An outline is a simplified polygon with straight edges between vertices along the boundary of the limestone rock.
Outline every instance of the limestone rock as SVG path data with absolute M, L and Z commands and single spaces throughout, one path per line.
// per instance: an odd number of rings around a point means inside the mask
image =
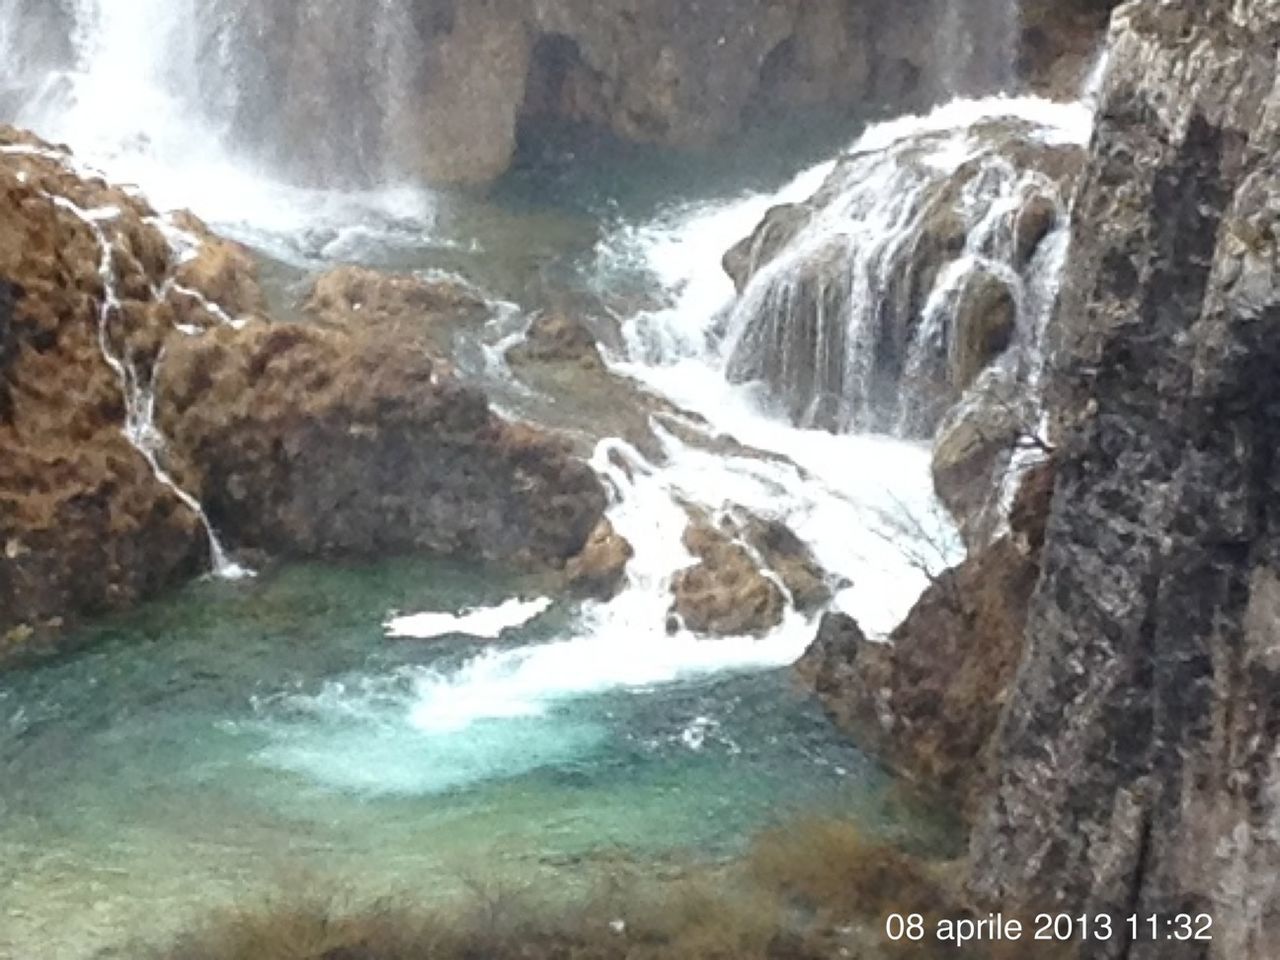
M 162 368 L 157 387 L 161 423 L 187 483 L 199 493 L 212 520 L 233 542 L 283 556 L 375 556 L 414 551 L 557 570 L 581 551 L 604 513 L 605 493 L 594 473 L 548 433 L 497 418 L 482 394 L 461 384 L 433 359 L 425 343 L 377 328 L 329 329 L 292 324 L 251 324 L 240 331 L 227 328 L 173 346 Z
M 461 282 L 449 279 L 426 279 L 413 274 L 390 273 L 359 266 L 342 266 L 328 270 L 315 279 L 301 307 L 304 316 L 319 323 L 338 328 L 378 328 L 383 337 L 403 336 L 418 341 L 425 338 L 439 353 L 447 355 L 455 329 L 472 327 L 488 317 L 491 309 L 480 296 Z
M 698 559 L 698 564 L 679 573 L 671 586 L 675 599 L 673 610 L 686 628 L 696 633 L 717 636 L 762 635 L 781 623 L 785 609 L 785 597 L 778 585 L 763 574 L 747 547 L 710 525 L 704 523 L 691 525 L 686 532 L 684 544 Z
M 781 623 L 790 600 L 800 612 L 811 614 L 821 609 L 832 597 L 827 577 L 803 542 L 781 522 L 755 516 L 741 510 L 732 510 L 716 522 L 707 515 L 695 512 L 685 533 L 684 544 L 699 562 L 678 574 L 671 587 L 675 598 L 673 612 L 692 632 L 716 636 L 762 635 Z
M 626 539 L 619 535 L 607 519 L 601 519 L 580 552 L 570 560 L 566 568 L 566 579 L 570 590 L 581 595 L 604 600 L 610 599 L 617 594 L 625 581 L 627 565 L 634 555 L 634 549 Z
M 959 392 L 967 390 L 982 371 L 1012 344 L 1017 322 L 1017 303 L 1013 292 L 1005 282 L 988 271 L 977 271 L 969 277 L 956 310 L 952 347 L 950 353 L 950 385 Z
M 1033 905 L 1077 913 L 1210 914 L 1213 942 L 1114 942 L 1089 945 L 1083 957 L 1139 960 L 1263 960 L 1274 956 L 1280 936 L 1280 661 L 1280 529 L 1276 516 L 1280 411 L 1280 198 L 1275 173 L 1280 161 L 1280 5 L 1274 0 L 1210 0 L 1197 4 L 1142 0 L 1117 10 L 1097 130 L 1074 217 L 1072 256 L 1056 323 L 1053 416 L 1061 433 L 1054 500 L 1043 552 L 1043 576 L 1030 608 L 1026 649 L 995 749 L 996 787 L 972 840 L 972 888 L 982 899 L 1006 910 Z
M 940 424 L 933 447 L 931 470 L 935 492 L 957 525 L 964 541 L 971 550 L 989 544 L 1005 520 L 1001 514 L 1004 479 L 1019 445 L 1030 441 L 1029 432 L 1034 430 L 1033 419 L 1036 415 L 1021 386 L 999 370 L 989 370 Z
M 184 211 L 173 218 L 175 224 L 190 235 L 195 242 L 191 257 L 179 265 L 175 273 L 176 280 L 184 286 L 201 292 L 234 319 L 265 313 L 266 303 L 259 281 L 258 267 L 251 252 L 242 245 L 218 236 L 193 214 Z
M 967 130 L 964 159 L 953 167 L 936 162 L 953 134 L 932 129 L 882 145 L 870 144 L 844 155 L 815 194 L 801 203 L 774 207 L 751 234 L 725 253 L 724 266 L 739 291 L 725 328 L 730 331 L 728 375 L 737 382 L 761 382 L 774 402 L 800 425 L 838 431 L 862 429 L 930 436 L 983 371 L 1009 353 L 1009 366 L 1024 371 L 1031 364 L 1041 324 L 1020 316 L 1014 282 L 1030 283 L 1041 243 L 1060 224 L 1085 154 L 1080 145 L 1050 141 L 1031 124 L 1014 118 L 989 118 Z M 870 216 L 895 223 L 864 234 L 856 227 Z
M 253 276 L 239 277 L 220 288 L 202 288 L 205 275 L 187 275 L 198 300 L 172 285 L 183 265 L 158 224 L 155 212 L 134 195 L 73 172 L 66 154 L 20 131 L 0 127 L 0 144 L 10 149 L 0 157 L 0 545 L 0 635 L 22 624 L 39 627 L 51 621 L 123 608 L 197 573 L 207 563 L 207 544 L 195 515 L 159 480 L 145 458 L 123 436 L 126 406 L 121 379 L 105 359 L 99 330 L 104 250 L 94 229 L 75 210 L 117 211 L 95 221 L 109 250 L 109 274 L 120 304 L 108 313 L 102 336 L 110 353 L 133 369 L 145 385 L 162 346 L 181 325 L 195 330 L 217 322 L 198 302 L 215 303 L 231 287 L 250 300 L 256 298 Z

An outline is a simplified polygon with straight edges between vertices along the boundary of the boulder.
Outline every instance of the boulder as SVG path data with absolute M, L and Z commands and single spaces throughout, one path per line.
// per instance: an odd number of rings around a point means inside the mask
M 634 555 L 634 549 L 628 541 L 617 533 L 608 519 L 601 519 L 592 532 L 581 552 L 570 560 L 566 568 L 566 578 L 570 592 L 600 600 L 608 600 L 617 594 L 625 582 L 627 565 Z
M 696 633 L 717 636 L 763 635 L 781 623 L 786 607 L 785 595 L 777 583 L 764 574 L 746 546 L 706 522 L 692 523 L 684 535 L 685 546 L 698 560 L 697 564 L 680 572 L 673 581 L 672 590 L 675 599 L 672 610 L 684 627 Z
M 781 623 L 789 603 L 802 613 L 814 614 L 832 599 L 829 578 L 800 539 L 780 521 L 762 518 L 739 509 L 730 510 L 715 523 L 707 514 L 695 513 L 685 533 L 684 544 L 699 562 L 678 574 L 671 587 L 675 598 L 672 611 L 684 626 L 696 633 L 717 636 L 763 635 Z
M 1013 340 L 1017 325 L 1017 301 L 1008 283 L 988 271 L 980 270 L 970 274 L 961 294 L 952 323 L 952 340 L 950 354 L 950 386 L 962 394 L 992 362 L 1009 347 Z
M 483 394 L 464 385 L 434 359 L 426 342 L 378 326 L 328 329 L 310 325 L 253 323 L 239 330 L 225 328 L 172 346 L 158 375 L 157 406 L 181 478 L 201 498 L 211 519 L 233 542 L 281 556 L 376 556 L 413 551 L 541 569 L 560 569 L 585 546 L 604 513 L 605 493 L 594 473 L 558 440 L 534 427 L 507 423 L 492 412 Z
M 1043 241 L 1061 221 L 1063 216 L 1058 203 L 1055 199 L 1037 191 L 1030 196 L 1018 211 L 1014 232 L 1014 265 L 1020 269 L 1024 269 L 1029 265 Z

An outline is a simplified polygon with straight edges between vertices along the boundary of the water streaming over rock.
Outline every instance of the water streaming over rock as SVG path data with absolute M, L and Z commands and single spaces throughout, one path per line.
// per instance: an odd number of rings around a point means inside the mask
M 1046 239 L 1066 226 L 1066 188 L 1092 121 L 1083 106 L 998 98 L 954 103 L 929 115 L 877 126 L 862 137 L 809 201 L 774 207 L 754 234 L 731 253 L 728 263 L 743 289 L 724 319 L 727 372 L 731 380 L 764 382 L 795 423 L 835 430 L 877 430 L 926 437 L 990 362 L 1003 356 L 1033 363 L 1040 330 L 1052 302 L 1040 293 L 1061 264 L 1038 254 Z
M 118 291 L 112 239 L 106 229 L 122 212 L 112 205 L 86 210 L 67 197 L 41 191 L 50 203 L 79 220 L 90 232 L 99 248 L 98 274 L 103 286 L 97 319 L 97 341 L 104 362 L 118 378 L 126 412 L 121 432 L 148 464 L 157 480 L 198 517 L 208 540 L 212 575 L 227 580 L 237 580 L 253 575 L 229 557 L 199 500 L 180 486 L 163 465 L 165 439 L 155 422 L 155 381 L 164 356 L 162 349 L 151 365 L 149 374 L 144 374 L 127 354 L 115 345 L 112 325 L 122 314 L 123 306 Z M 181 264 L 186 256 L 192 254 L 199 240 L 163 217 L 154 220 L 171 240 L 171 270 Z M 232 326 L 238 322 L 202 294 L 181 285 L 171 273 L 161 288 L 152 288 L 151 295 L 161 301 L 171 289 L 196 300 L 213 317 Z M 72 169 L 73 159 L 59 151 L 29 146 L 0 146 L 0 154 L 18 155 L 35 154 Z M 187 332 L 198 335 L 198 328 Z
M 419 84 L 417 65 L 422 47 L 417 24 L 423 5 L 407 0 L 381 0 L 369 5 L 331 0 L 270 4 L 233 0 L 199 3 L 192 0 L 1 0 L 0 5 L 0 53 L 9 68 L 0 84 L 0 115 L 103 157 L 143 148 L 172 163 L 190 151 L 209 157 L 222 153 L 259 161 L 306 180 L 379 182 L 410 169 L 423 146 L 407 113 Z

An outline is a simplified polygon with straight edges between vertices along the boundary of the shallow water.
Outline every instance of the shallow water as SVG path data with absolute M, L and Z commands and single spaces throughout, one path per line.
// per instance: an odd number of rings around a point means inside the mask
M 164 935 L 196 910 L 307 877 L 337 880 L 360 892 L 451 891 L 477 875 L 533 882 L 557 875 L 580 876 L 583 858 L 613 857 L 650 863 L 731 856 L 753 830 L 800 812 L 837 811 L 927 844 L 946 844 L 943 827 L 930 840 L 917 811 L 904 811 L 884 774 L 836 734 L 784 670 L 729 671 L 658 685 L 628 685 L 553 697 L 513 717 L 478 708 L 448 724 L 422 721 L 435 681 L 477 654 L 477 642 L 458 635 L 427 641 L 389 640 L 381 626 L 391 612 L 496 603 L 520 588 L 454 565 L 403 561 L 364 568 L 294 567 L 265 574 L 251 584 L 206 583 L 88 630 L 86 651 L 32 670 L 5 675 L 0 688 L 0 956 L 83 957 L 122 935 Z M 557 605 L 501 640 L 499 650 L 536 649 L 572 629 L 580 610 Z

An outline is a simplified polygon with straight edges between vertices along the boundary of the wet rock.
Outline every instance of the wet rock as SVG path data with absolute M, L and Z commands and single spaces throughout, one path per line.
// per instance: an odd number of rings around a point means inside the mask
M 159 480 L 145 458 L 124 438 L 125 396 L 119 376 L 106 361 L 99 338 L 99 312 L 105 293 L 101 271 L 103 250 L 92 228 L 70 208 L 118 212 L 97 220 L 110 248 L 110 274 L 120 305 L 107 315 L 106 348 L 134 369 L 139 383 L 147 383 L 155 357 L 180 324 L 201 327 L 211 321 L 190 297 L 171 287 L 180 265 L 153 210 L 135 196 L 97 180 L 73 174 L 63 153 L 20 131 L 0 127 L 0 200 L 0 545 L 0 634 L 10 634 L 9 653 L 25 645 L 28 631 L 9 632 L 22 623 L 42 634 L 50 622 L 127 607 L 199 572 L 207 562 L 207 544 L 196 516 Z M 203 277 L 188 278 L 205 300 L 216 303 L 221 290 L 198 289 Z M 251 277 L 239 289 L 252 290 Z
M 242 245 L 216 235 L 200 220 L 188 211 L 174 215 L 173 223 L 189 234 L 195 245 L 190 257 L 177 268 L 175 276 L 178 283 L 198 291 L 218 305 L 233 319 L 265 314 L 266 300 L 260 285 L 258 267 L 252 253 Z
M 967 390 L 982 371 L 1012 344 L 1017 322 L 1017 303 L 1013 292 L 1006 282 L 986 271 L 977 271 L 970 276 L 961 295 L 953 323 L 954 339 L 950 355 L 950 384 L 959 392 Z
M 535 316 L 522 342 L 512 347 L 506 354 L 507 361 L 515 367 L 542 363 L 569 364 L 589 370 L 604 370 L 604 363 L 594 335 L 583 322 L 558 311 L 548 311 Z
M 1033 413 L 1018 384 L 1012 383 L 997 371 L 989 371 L 979 382 L 962 403 L 953 409 L 939 427 L 932 454 L 931 469 L 935 492 L 956 524 L 966 545 L 972 550 L 986 546 L 999 531 L 1004 521 L 1001 502 L 1004 479 L 1018 448 L 1032 430 L 1028 425 Z
M 1109 71 L 1083 186 L 1075 207 L 1071 259 L 1056 320 L 1052 414 L 1061 434 L 1053 506 L 1042 555 L 1043 575 L 1030 607 L 1027 643 L 994 749 L 995 787 L 971 842 L 973 892 L 1003 909 L 1049 904 L 1065 912 L 1212 915 L 1213 942 L 1114 942 L 1090 946 L 1084 957 L 1138 960 L 1263 960 L 1274 956 L 1280 933 L 1280 734 L 1280 528 L 1276 513 L 1280 432 L 1280 201 L 1275 174 L 1280 159 L 1280 7 L 1272 0 L 1212 0 L 1194 5 L 1145 0 L 1116 11 Z
M 733 281 L 737 291 L 740 295 L 753 275 L 771 261 L 813 217 L 813 210 L 810 206 L 799 204 L 783 204 L 771 208 L 750 236 L 743 239 L 724 254 L 723 268 Z
M 628 541 L 616 532 L 611 523 L 606 519 L 602 519 L 593 531 L 581 552 L 570 560 L 566 568 L 566 580 L 571 591 L 577 594 L 601 600 L 608 600 L 617 594 L 625 582 L 627 565 L 634 555 L 634 549 Z
M 740 291 L 724 326 L 732 332 L 727 373 L 736 382 L 761 382 L 777 405 L 801 426 L 833 430 L 875 430 L 929 437 L 983 371 L 1016 346 L 1010 366 L 1026 372 L 1037 355 L 1038 317 L 1019 318 L 1013 282 L 1035 285 L 1044 266 L 1033 257 L 1051 231 L 1058 227 L 1084 156 L 1082 148 L 1013 118 L 989 118 L 965 130 L 965 159 L 948 167 L 952 132 L 927 129 L 884 146 L 857 148 L 842 158 L 816 193 L 805 202 L 773 208 L 753 233 L 726 253 L 723 264 Z M 858 224 L 883 224 L 863 234 Z
M 822 608 L 832 596 L 829 579 L 802 541 L 780 521 L 758 517 L 735 508 L 715 521 L 704 513 L 695 513 L 683 539 L 686 547 L 699 562 L 677 575 L 672 587 L 675 601 L 672 609 L 684 626 L 696 633 L 717 636 L 761 635 L 780 625 L 790 600 L 800 612 L 811 614 Z
M 433 358 L 427 343 L 381 326 L 335 329 L 289 324 L 251 324 L 240 331 L 226 328 L 172 347 L 162 368 L 157 388 L 161 422 L 185 480 L 200 495 L 212 520 L 234 542 L 284 556 L 379 556 L 412 551 L 540 569 L 558 569 L 581 551 L 604 514 L 605 492 L 593 472 L 552 436 L 532 427 L 508 423 L 491 412 L 484 395 L 461 384 Z
M 735 533 L 758 554 L 767 568 L 778 577 L 786 588 L 796 609 L 805 614 L 813 614 L 829 603 L 832 597 L 831 578 L 821 567 L 806 544 L 785 524 L 780 521 L 738 512 L 734 524 Z
M 720 636 L 763 635 L 781 623 L 786 607 L 785 596 L 777 584 L 763 574 L 747 547 L 708 524 L 691 525 L 684 538 L 685 545 L 699 562 L 677 575 L 671 587 L 675 598 L 673 611 L 686 628 L 698 634 Z
M 1028 267 L 1040 245 L 1058 224 L 1062 216 L 1058 202 L 1053 198 L 1036 192 L 1022 207 L 1017 214 L 1014 239 L 1015 255 L 1015 265 L 1021 268 Z

